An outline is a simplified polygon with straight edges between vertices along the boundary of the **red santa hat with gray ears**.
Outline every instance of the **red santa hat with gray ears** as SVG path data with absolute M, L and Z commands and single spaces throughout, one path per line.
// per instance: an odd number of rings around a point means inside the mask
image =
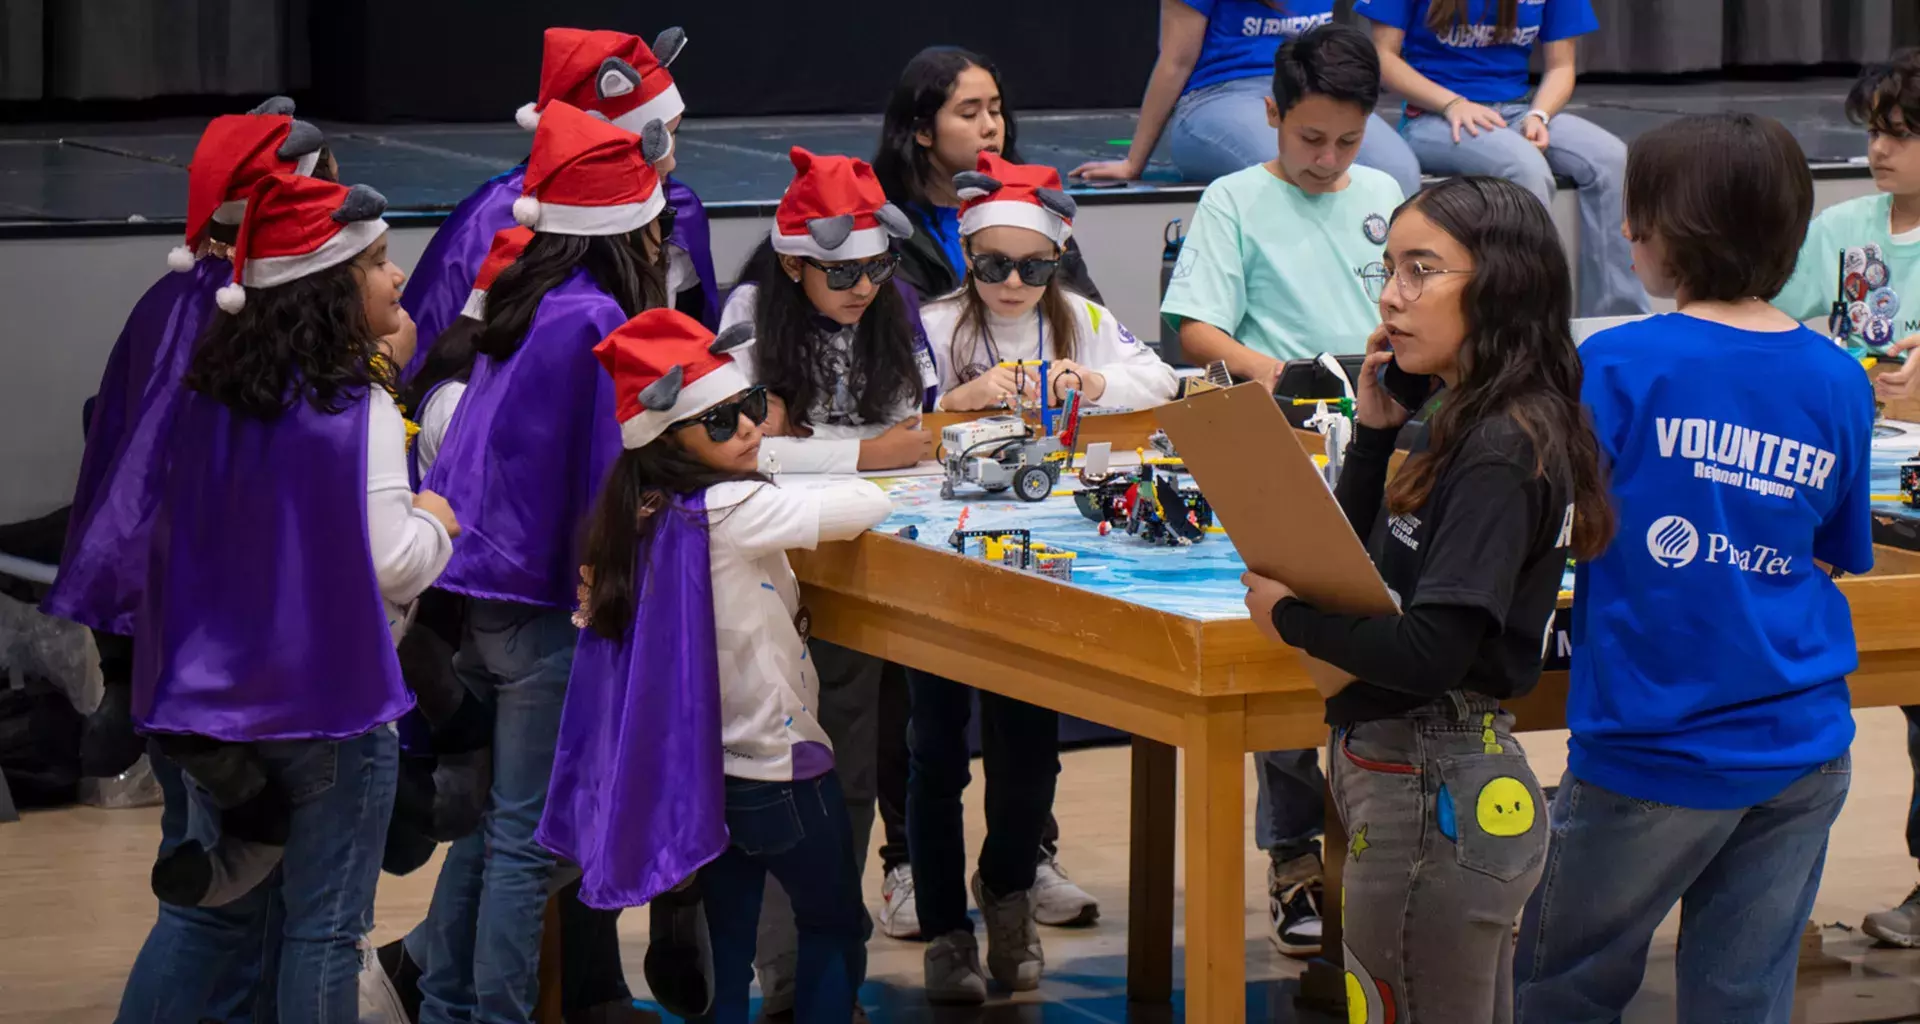
M 730 353 L 753 342 L 752 324 L 744 322 L 731 326 L 717 336 L 698 321 L 673 309 L 658 308 L 644 311 L 608 335 L 593 351 L 613 382 L 624 447 L 637 450 L 662 435 L 671 425 L 697 416 L 753 385 Z
M 664 190 L 652 165 L 671 154 L 671 138 L 660 121 L 649 121 L 639 136 L 560 100 L 549 105 L 537 127 L 521 194 L 511 207 L 516 222 L 536 232 L 580 236 L 623 235 L 651 222 L 665 206 Z
M 797 145 L 789 151 L 796 175 L 777 207 L 771 245 L 778 253 L 827 260 L 865 259 L 885 253 L 894 239 L 904 239 L 914 233 L 910 220 L 893 204 L 888 201 L 870 164 L 856 158 L 834 155 L 818 156 Z
M 1047 166 L 1015 164 L 989 151 L 980 152 L 976 169 L 954 175 L 954 186 L 963 203 L 959 220 L 961 235 L 970 235 L 986 227 L 1009 226 L 1026 228 L 1044 234 L 1058 246 L 1065 246 L 1078 205 L 1064 191 L 1058 170 Z
M 253 185 L 268 174 L 287 173 L 310 176 L 317 166 L 324 137 L 315 126 L 292 118 L 293 101 L 285 97 L 273 97 L 245 115 L 224 115 L 213 120 L 199 140 L 189 166 L 187 222 L 184 243 L 168 252 L 168 266 L 177 273 L 192 270 L 197 250 L 207 241 L 209 225 L 214 222 L 231 225 L 239 223 Z
M 382 218 L 387 202 L 380 193 L 364 185 L 347 186 L 303 176 L 272 174 L 255 183 L 233 247 L 234 281 L 216 291 L 216 304 L 228 314 L 237 314 L 245 307 L 248 289 L 276 287 L 346 263 L 380 239 L 389 226 Z
M 471 319 L 484 321 L 487 294 L 499 274 L 516 261 L 533 237 L 533 231 L 525 227 L 513 227 L 499 231 L 494 235 L 487 255 L 481 264 L 461 315 Z
M 685 47 L 686 33 L 676 26 L 661 32 L 650 49 L 639 37 L 615 31 L 556 28 L 545 30 L 539 99 L 520 108 L 515 119 L 526 130 L 534 130 L 550 104 L 558 99 L 579 108 L 603 114 L 615 124 L 637 134 L 651 121 L 669 122 L 685 113 L 685 105 L 667 68 Z

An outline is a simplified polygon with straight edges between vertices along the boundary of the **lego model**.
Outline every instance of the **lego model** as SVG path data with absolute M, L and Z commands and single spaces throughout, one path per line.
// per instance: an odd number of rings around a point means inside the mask
M 1224 361 L 1215 361 L 1209 365 L 1203 375 L 1181 377 L 1176 400 L 1187 398 L 1210 391 L 1224 389 L 1233 386 L 1233 379 Z
M 1030 530 L 1024 529 L 964 529 L 964 517 L 949 537 L 949 544 L 957 553 L 966 554 L 967 542 L 978 538 L 984 559 L 1013 568 L 1064 581 L 1070 581 L 1077 553 L 1058 548 L 1032 539 Z
M 1187 546 L 1202 540 L 1214 522 L 1210 506 L 1197 488 L 1178 485 L 1179 460 L 1143 457 L 1141 465 L 1130 474 L 1082 475 L 1083 489 L 1075 493 L 1076 506 L 1084 517 L 1098 524 L 1099 531 L 1103 536 L 1116 527 L 1158 546 Z
M 974 484 L 992 495 L 1011 489 L 1021 501 L 1038 502 L 1049 496 L 1074 453 L 1081 412 L 1080 393 L 1069 389 L 1057 415 L 1042 398 L 1039 404 L 1040 423 L 1038 435 L 1027 421 L 1023 400 L 1017 391 L 1014 408 L 1010 413 L 947 426 L 941 433 L 945 476 L 940 489 L 941 498 L 953 499 L 960 484 Z M 1028 360 L 1001 364 L 1023 370 L 1037 366 L 1041 382 L 1047 379 L 1047 360 Z M 1063 422 L 1058 435 L 1053 431 L 1056 414 Z

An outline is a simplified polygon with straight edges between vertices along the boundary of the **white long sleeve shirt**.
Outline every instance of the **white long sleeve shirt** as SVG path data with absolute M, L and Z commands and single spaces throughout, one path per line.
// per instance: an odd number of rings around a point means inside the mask
M 785 555 L 789 549 L 813 549 L 822 541 L 850 540 L 884 520 L 893 508 L 885 493 L 869 481 L 850 478 L 821 481 L 801 488 L 747 481 L 710 486 L 706 493 L 726 775 L 738 778 L 779 781 L 815 778 L 833 766 L 831 742 L 818 720 L 819 679 L 795 620 L 800 610 L 798 586 Z
M 1095 404 L 1110 409 L 1146 409 L 1169 401 L 1177 394 L 1177 374 L 1149 347 L 1141 343 L 1106 307 L 1070 292 L 1065 295 L 1077 328 L 1072 360 L 1106 378 L 1106 389 Z M 1060 347 L 1050 334 L 1044 338 L 1040 311 L 1009 320 L 988 312 L 984 322 L 989 336 L 956 337 L 956 327 L 966 295 L 958 293 L 922 305 L 921 319 L 939 371 L 942 396 L 1003 361 L 1045 359 L 1051 361 L 1061 357 Z
M 414 440 L 414 458 L 420 478 L 424 479 L 436 459 L 459 402 L 468 386 L 465 381 L 449 380 L 433 390 L 423 407 L 416 411 L 420 431 Z
M 408 472 L 405 422 L 391 396 L 378 387 L 370 388 L 367 475 L 367 527 L 374 569 L 396 640 L 405 627 L 407 609 L 440 575 L 452 555 L 452 541 L 442 524 L 430 514 L 414 508 Z
M 848 407 L 857 399 L 844 389 L 819 388 L 808 416 L 812 437 L 767 437 L 762 442 L 760 455 L 762 472 L 786 474 L 850 474 L 857 473 L 861 441 L 877 437 L 895 425 L 920 415 L 919 396 L 917 392 L 891 409 L 884 422 L 865 423 Z M 746 284 L 734 289 L 721 314 L 721 331 L 737 323 L 752 324 L 757 306 L 757 286 Z M 851 328 L 835 332 L 829 339 L 827 359 L 835 364 L 822 372 L 844 380 L 854 332 Z M 754 344 L 734 351 L 736 364 L 757 384 L 768 384 L 758 376 Z

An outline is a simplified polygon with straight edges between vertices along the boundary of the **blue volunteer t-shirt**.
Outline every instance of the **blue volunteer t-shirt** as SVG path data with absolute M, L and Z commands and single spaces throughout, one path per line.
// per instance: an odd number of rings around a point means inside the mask
M 1528 72 L 1530 52 L 1535 43 L 1571 39 L 1597 30 L 1598 24 L 1590 0 L 1518 0 L 1515 34 L 1507 43 L 1496 39 L 1500 0 L 1466 0 L 1467 24 L 1451 24 L 1438 36 L 1427 26 L 1430 0 L 1356 0 L 1354 11 L 1375 22 L 1403 29 L 1406 33 L 1401 52 L 1404 59 L 1425 77 L 1473 102 L 1485 104 L 1521 101 L 1529 91 Z
M 1182 94 L 1222 82 L 1254 77 L 1269 78 L 1273 75 L 1276 52 L 1281 43 L 1332 20 L 1333 0 L 1278 0 L 1272 4 L 1251 0 L 1183 0 L 1187 5 L 1209 18 L 1199 57 Z
M 1633 798 L 1694 808 L 1733 809 L 1761 803 L 1847 750 L 1855 731 L 1845 677 L 1859 664 L 1848 603 L 1817 559 L 1853 574 L 1871 569 L 1870 478 L 1874 397 L 1863 368 L 1827 339 L 1804 328 L 1774 333 L 1741 330 L 1675 313 L 1604 331 L 1584 343 L 1584 395 L 1600 445 L 1608 456 L 1619 530 L 1605 555 L 1577 570 L 1572 625 L 1574 647 L 1567 715 L 1571 736 L 1569 769 L 1576 777 Z

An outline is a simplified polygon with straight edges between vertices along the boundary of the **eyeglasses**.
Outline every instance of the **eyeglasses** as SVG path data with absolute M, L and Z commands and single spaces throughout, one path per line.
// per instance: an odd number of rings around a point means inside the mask
M 885 283 L 894 275 L 900 259 L 897 254 L 891 252 L 863 261 L 848 261 L 829 263 L 810 257 L 801 257 L 805 264 L 821 271 L 825 276 L 828 288 L 833 291 L 843 291 L 853 289 L 863 276 L 876 287 Z
M 979 281 L 990 284 L 1004 283 L 1017 269 L 1020 278 L 1025 284 L 1035 287 L 1045 286 L 1058 270 L 1059 259 L 1028 258 L 1019 260 L 997 253 L 980 253 L 972 256 L 971 263 L 972 274 Z
M 1433 269 L 1418 261 L 1404 261 L 1391 271 L 1382 262 L 1375 262 L 1362 269 L 1361 276 L 1368 294 L 1373 301 L 1378 302 L 1382 299 L 1389 281 L 1397 281 L 1402 296 L 1408 301 L 1417 301 L 1423 293 L 1426 279 L 1431 276 L 1453 274 L 1471 274 L 1472 270 L 1460 269 Z
M 743 415 L 757 426 L 765 422 L 768 411 L 768 394 L 764 387 L 757 386 L 747 390 L 739 398 L 714 406 L 699 416 L 673 423 L 668 430 L 675 431 L 698 425 L 703 427 L 712 443 L 723 443 L 733 438 L 737 432 L 739 419 Z

